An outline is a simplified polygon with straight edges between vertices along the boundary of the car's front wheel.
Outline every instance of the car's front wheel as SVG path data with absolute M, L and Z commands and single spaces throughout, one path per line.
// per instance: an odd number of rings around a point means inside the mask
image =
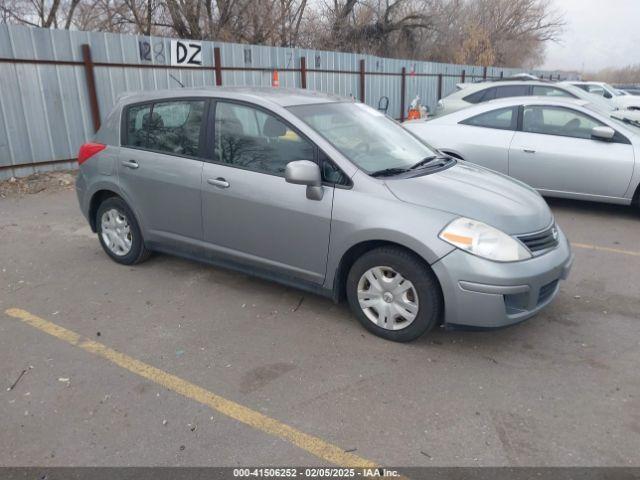
M 348 275 L 346 284 L 347 296 L 351 309 L 365 328 L 377 335 L 390 340 L 401 342 L 414 340 L 438 325 L 441 319 L 443 308 L 442 294 L 437 279 L 429 267 L 414 254 L 401 248 L 391 246 L 374 249 L 368 252 L 355 261 Z
M 117 263 L 128 265 L 139 263 L 147 259 L 150 253 L 145 246 L 140 229 L 134 215 L 126 203 L 120 197 L 111 197 L 104 200 L 97 210 L 96 223 L 98 238 L 105 252 Z

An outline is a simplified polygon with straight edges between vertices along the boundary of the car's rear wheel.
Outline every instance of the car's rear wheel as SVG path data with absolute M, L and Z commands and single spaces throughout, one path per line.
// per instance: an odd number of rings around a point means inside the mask
M 435 276 L 428 266 L 414 254 L 401 248 L 391 246 L 378 248 L 367 252 L 355 261 L 348 275 L 346 284 L 347 296 L 351 309 L 365 328 L 377 335 L 390 340 L 401 342 L 413 341 L 440 323 L 443 307 L 443 301 L 439 284 Z
M 142 262 L 148 258 L 150 251 L 145 247 L 141 232 L 134 215 L 124 200 L 118 197 L 110 197 L 101 203 L 96 214 L 96 223 L 98 238 L 105 251 L 115 262 L 126 265 L 130 265 Z

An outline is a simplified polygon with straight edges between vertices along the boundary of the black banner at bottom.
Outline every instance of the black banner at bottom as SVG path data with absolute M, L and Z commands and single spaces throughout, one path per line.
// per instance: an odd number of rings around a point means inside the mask
M 0 467 L 0 480 L 170 480 L 213 480 L 267 478 L 297 478 L 330 479 L 368 478 L 449 480 L 640 480 L 640 468 L 614 467 L 559 467 L 555 468 L 503 467 L 394 467 L 372 468 L 309 467 L 120 467 Z

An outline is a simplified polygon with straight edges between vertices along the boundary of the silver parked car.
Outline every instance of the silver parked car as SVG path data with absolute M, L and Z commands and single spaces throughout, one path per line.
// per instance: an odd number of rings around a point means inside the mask
M 589 107 L 586 102 L 568 99 L 554 99 L 546 97 L 524 97 L 491 101 L 426 122 L 422 121 L 408 122 L 404 126 L 425 141 L 429 142 L 443 152 L 511 176 L 535 188 L 544 195 L 629 205 L 638 203 L 640 192 L 640 123 L 631 118 L 640 116 L 635 112 L 615 111 L 608 115 Z
M 568 82 L 554 82 L 539 80 L 499 80 L 475 83 L 458 84 L 458 89 L 437 103 L 435 114 L 437 116 L 445 115 L 475 105 L 494 100 L 505 98 L 528 96 L 545 96 L 553 98 L 565 98 L 589 101 L 594 107 L 605 112 L 613 111 L 617 108 L 611 101 L 604 98 L 600 95 L 595 95 Z
M 80 206 L 106 253 L 119 264 L 135 264 L 156 250 L 232 268 L 339 299 L 345 296 L 359 321 L 373 333 L 394 341 L 409 341 L 440 324 L 450 327 L 501 327 L 527 319 L 551 302 L 558 291 L 559 281 L 567 276 L 573 259 L 568 242 L 542 198 L 534 190 L 504 176 L 441 155 L 376 110 L 344 98 L 297 90 L 208 88 L 139 94 L 123 98 L 110 114 L 92 142 L 83 146 L 79 154 L 80 171 L 76 186 Z
M 630 95 L 625 91 L 615 88 L 609 84 L 604 82 L 586 81 L 573 81 L 571 84 L 591 94 L 605 99 L 613 104 L 617 109 L 624 110 L 640 110 L 640 98 L 634 95 Z

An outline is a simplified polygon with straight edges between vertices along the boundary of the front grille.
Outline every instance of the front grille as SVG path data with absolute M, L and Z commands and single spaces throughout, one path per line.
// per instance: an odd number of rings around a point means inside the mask
M 558 244 L 558 232 L 555 224 L 544 231 L 532 234 L 521 235 L 517 237 L 532 253 L 540 252 L 547 249 L 555 248 Z
M 541 304 L 548 300 L 554 293 L 558 284 L 558 280 L 555 280 L 547 284 L 540 288 L 539 293 L 538 300 L 538 304 Z

